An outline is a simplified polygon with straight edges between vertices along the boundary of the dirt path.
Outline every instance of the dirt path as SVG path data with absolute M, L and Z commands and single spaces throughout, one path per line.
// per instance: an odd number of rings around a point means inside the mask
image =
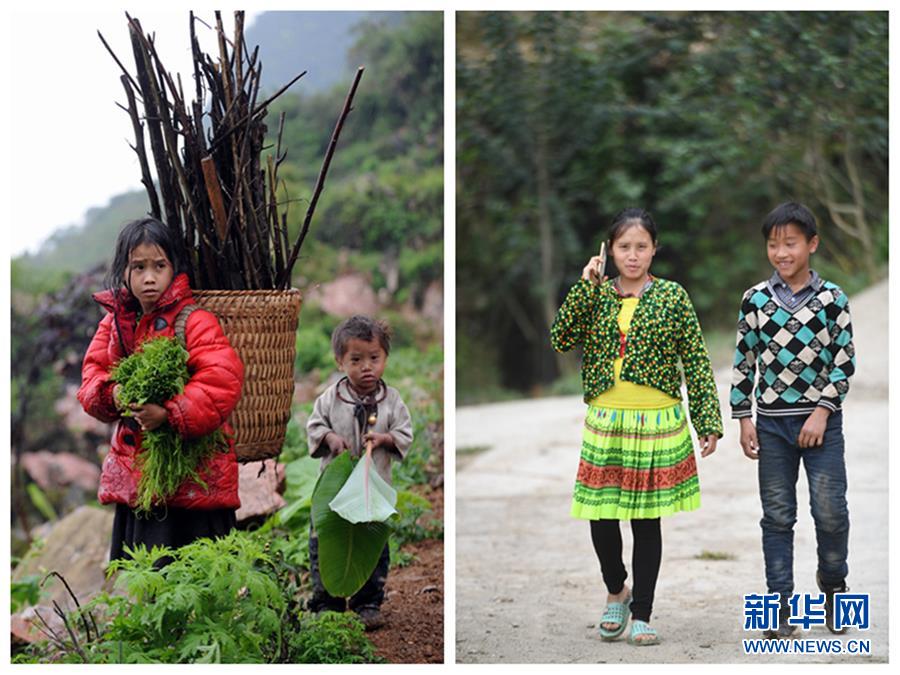
M 386 586 L 386 599 L 382 608 L 386 626 L 369 634 L 379 656 L 390 663 L 442 663 L 444 650 L 444 578 L 443 539 L 427 539 L 404 547 L 405 552 L 412 553 L 415 557 L 412 563 L 405 567 L 391 569 Z M 443 488 L 432 490 L 428 496 L 434 510 L 426 514 L 426 518 L 443 519 Z
M 457 661 L 464 663 L 747 663 L 884 662 L 888 653 L 888 452 L 887 285 L 885 281 L 851 300 L 859 365 L 844 412 L 851 526 L 849 586 L 853 592 L 870 593 L 870 630 L 843 636 L 870 640 L 872 652 L 868 656 L 826 655 L 747 656 L 740 640 L 759 635 L 743 632 L 743 593 L 765 592 L 759 525 L 760 512 L 755 467 L 740 451 L 736 422 L 726 419 L 726 433 L 713 457 L 698 459 L 702 494 L 702 509 L 663 520 L 663 560 L 652 623 L 660 632 L 662 644 L 639 650 L 622 641 L 602 643 L 595 628 L 606 598 L 587 525 L 568 516 L 583 417 L 581 398 L 552 398 L 458 409 L 457 416 L 457 449 L 467 460 L 457 475 L 456 601 Z M 798 522 L 795 528 L 795 592 L 815 592 L 815 539 L 803 471 L 798 486 Z M 729 372 L 715 374 L 726 417 Z M 814 627 L 802 637 L 823 640 L 833 637 L 824 627 Z M 630 530 L 623 527 L 626 561 L 630 561 Z M 465 448 L 490 447 L 473 456 Z

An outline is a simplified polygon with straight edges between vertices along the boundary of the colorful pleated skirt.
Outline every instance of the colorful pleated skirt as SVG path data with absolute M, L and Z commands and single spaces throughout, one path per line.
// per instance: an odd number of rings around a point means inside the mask
M 573 517 L 585 519 L 649 519 L 697 509 L 700 505 L 700 491 L 695 458 L 686 415 L 680 402 L 667 408 L 637 410 L 606 408 L 589 406 L 585 421 L 581 454 L 571 511 Z

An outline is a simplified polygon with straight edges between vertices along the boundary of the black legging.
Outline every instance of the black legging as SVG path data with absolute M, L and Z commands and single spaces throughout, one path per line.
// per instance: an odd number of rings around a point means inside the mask
M 635 519 L 630 521 L 634 540 L 632 563 L 634 574 L 632 593 L 631 615 L 635 619 L 649 622 L 651 614 L 655 588 L 661 563 L 662 546 L 660 518 L 653 519 Z M 600 563 L 603 579 L 610 594 L 616 594 L 622 591 L 627 574 L 622 558 L 622 539 L 618 520 L 590 520 L 592 542 Z

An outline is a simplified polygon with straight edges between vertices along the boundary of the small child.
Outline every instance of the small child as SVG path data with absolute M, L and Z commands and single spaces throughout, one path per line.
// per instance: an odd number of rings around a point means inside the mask
M 760 522 L 768 592 L 781 594 L 781 606 L 778 629 L 766 631 L 766 638 L 787 638 L 794 632 L 788 602 L 793 590 L 793 526 L 796 521 L 796 483 L 801 459 L 806 470 L 816 534 L 818 559 L 817 584 L 826 597 L 826 626 L 835 634 L 834 611 L 834 594 L 846 591 L 849 521 L 847 505 L 841 403 L 847 394 L 855 363 L 848 298 L 838 286 L 820 278 L 808 263 L 819 243 L 814 215 L 803 205 L 789 201 L 776 207 L 766 218 L 761 229 L 774 272 L 771 277 L 744 292 L 739 318 L 731 397 L 732 417 L 740 420 L 740 440 L 745 456 L 758 462 L 759 490 L 764 514 Z M 752 398 L 756 379 L 757 426 L 752 422 Z
M 332 335 L 332 347 L 337 366 L 344 376 L 317 398 L 307 425 L 308 442 L 311 456 L 322 458 L 321 470 L 342 452 L 349 451 L 355 459 L 364 453 L 368 441 L 373 445 L 372 458 L 378 474 L 387 482 L 391 482 L 391 459 L 402 460 L 413 439 L 410 414 L 396 389 L 386 385 L 382 379 L 390 349 L 390 330 L 385 323 L 363 316 L 353 316 L 337 326 Z M 383 624 L 380 608 L 384 598 L 384 588 L 389 566 L 389 548 L 386 544 L 373 573 L 362 588 L 349 599 L 349 608 L 358 614 L 369 631 Z M 311 527 L 309 549 L 313 594 L 308 604 L 309 609 L 316 612 L 324 610 L 344 611 L 347 604 L 344 599 L 330 596 L 322 584 L 318 567 L 318 540 Z M 374 412 L 376 423 L 371 427 L 367 421 Z
M 240 398 L 244 374 L 243 366 L 213 314 L 195 307 L 185 262 L 172 229 L 152 217 L 129 222 L 118 235 L 114 257 L 107 279 L 108 289 L 92 296 L 106 311 L 85 354 L 78 399 L 87 413 L 103 422 L 118 422 L 109 451 L 103 463 L 98 496 L 101 504 L 116 504 L 110 554 L 110 560 L 128 557 L 124 547 L 163 545 L 176 548 L 202 537 L 223 536 L 236 526 L 235 513 L 240 504 L 238 493 L 238 468 L 232 430 L 226 421 Z M 134 461 L 142 450 L 143 433 L 169 423 L 183 438 L 203 436 L 222 427 L 229 439 L 229 450 L 212 454 L 198 471 L 207 487 L 186 479 L 166 504 L 154 507 L 151 517 L 140 517 L 135 511 L 139 473 Z M 110 369 L 138 348 L 143 341 L 160 336 L 175 337 L 178 317 L 184 318 L 184 333 L 191 376 L 182 393 L 160 405 L 132 406 L 131 416 L 124 416 L 116 395 L 119 386 L 110 379 Z

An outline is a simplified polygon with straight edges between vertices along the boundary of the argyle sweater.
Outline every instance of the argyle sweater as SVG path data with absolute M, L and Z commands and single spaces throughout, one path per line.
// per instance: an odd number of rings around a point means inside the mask
M 739 318 L 730 397 L 733 418 L 751 417 L 754 388 L 758 415 L 779 416 L 810 413 L 818 406 L 824 406 L 833 412 L 839 409 L 849 389 L 849 379 L 856 368 L 848 298 L 838 286 L 830 282 L 819 280 L 818 289 L 801 305 L 791 310 L 780 301 L 769 280 L 755 285 L 744 293 Z

